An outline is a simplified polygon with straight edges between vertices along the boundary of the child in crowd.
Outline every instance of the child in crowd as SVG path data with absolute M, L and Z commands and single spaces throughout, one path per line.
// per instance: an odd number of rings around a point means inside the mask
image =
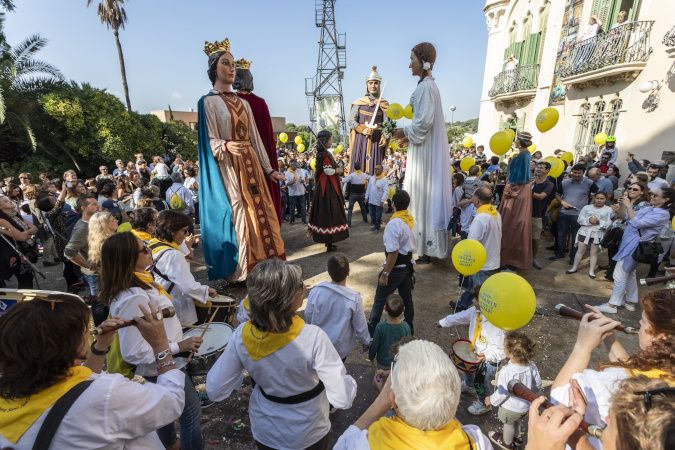
M 485 363 L 486 369 L 483 385 L 483 393 L 479 388 L 477 392 L 478 399 L 468 408 L 468 412 L 474 415 L 480 415 L 490 411 L 491 406 L 485 404 L 485 399 L 491 392 L 491 382 L 497 371 L 500 361 L 505 358 L 504 347 L 504 340 L 505 332 L 491 324 L 481 313 L 478 297 L 482 285 L 476 285 L 471 290 L 473 306 L 466 310 L 458 313 L 449 315 L 437 323 L 437 327 L 447 327 L 459 325 L 469 325 L 469 339 L 472 343 L 468 350 L 473 350 L 476 355 L 476 361 Z M 474 383 L 474 373 L 467 373 L 462 384 L 462 392 L 472 392 Z
M 577 272 L 578 266 L 584 256 L 586 250 L 590 245 L 590 257 L 589 278 L 596 279 L 595 269 L 602 239 L 606 230 L 612 225 L 612 221 L 611 216 L 613 212 L 609 206 L 606 206 L 607 194 L 599 190 L 593 197 L 591 204 L 584 206 L 580 212 L 578 218 L 578 222 L 581 226 L 577 234 L 576 238 L 578 249 L 574 261 L 573 267 L 565 272 L 571 274 Z
M 327 262 L 327 270 L 332 282 L 322 282 L 312 289 L 308 297 L 305 313 L 306 323 L 318 326 L 327 334 L 343 362 L 353 350 L 356 336 L 358 337 L 364 348 L 368 348 L 370 340 L 366 319 L 362 304 L 360 293 L 345 286 L 350 272 L 349 262 L 346 255 L 338 252 L 331 256 Z
M 530 402 L 511 396 L 508 390 L 508 383 L 514 378 L 536 393 L 541 389 L 542 381 L 537 367 L 533 362 L 536 345 L 528 336 L 521 332 L 514 331 L 506 334 L 504 345 L 504 351 L 510 362 L 499 371 L 497 389 L 491 396 L 486 398 L 486 405 L 499 406 L 498 416 L 503 424 L 503 432 L 489 432 L 489 438 L 496 444 L 502 448 L 513 449 L 515 445 L 522 446 L 523 441 L 520 436 L 521 430 L 520 425 L 522 420 L 528 413 Z
M 390 370 L 393 358 L 389 351 L 391 347 L 402 339 L 407 336 L 411 336 L 411 330 L 409 325 L 400 318 L 405 309 L 402 297 L 397 294 L 391 294 L 386 298 L 384 310 L 387 316 L 385 321 L 379 322 L 376 326 L 369 352 L 369 357 L 375 369 L 388 372 Z

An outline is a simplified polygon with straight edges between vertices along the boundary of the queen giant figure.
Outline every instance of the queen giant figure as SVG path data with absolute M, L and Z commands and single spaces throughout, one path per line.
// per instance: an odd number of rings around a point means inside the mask
M 204 51 L 209 56 L 207 73 L 214 88 L 198 102 L 199 186 L 200 216 L 205 261 L 214 268 L 208 270 L 210 279 L 225 279 L 233 282 L 245 280 L 248 272 L 260 261 L 273 258 L 286 259 L 284 244 L 281 238 L 278 217 L 268 187 L 268 178 L 280 182 L 286 178 L 272 168 L 259 133 L 249 104 L 231 91 L 236 72 L 228 38 L 224 42 L 206 43 Z

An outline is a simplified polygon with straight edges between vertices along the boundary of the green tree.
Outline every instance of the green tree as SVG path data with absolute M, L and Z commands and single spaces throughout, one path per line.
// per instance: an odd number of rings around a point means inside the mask
M 448 143 L 454 143 L 461 142 L 461 141 L 464 137 L 465 133 L 463 129 L 455 127 L 453 128 L 448 127 L 447 129 L 447 133 Z
M 297 131 L 297 129 L 294 123 L 287 123 L 286 126 L 286 131 Z
M 119 28 L 124 29 L 127 17 L 124 7 L 125 0 L 99 0 L 98 9 L 98 15 L 101 22 L 106 25 L 107 29 L 112 29 L 115 37 L 119 57 L 122 79 L 128 112 L 132 111 L 127 80 L 123 53 L 119 37 Z M 95 1 L 93 0 L 87 0 L 87 8 Z

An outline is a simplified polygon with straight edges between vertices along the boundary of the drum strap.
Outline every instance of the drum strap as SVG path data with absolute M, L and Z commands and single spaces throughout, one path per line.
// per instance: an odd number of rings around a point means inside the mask
M 170 286 L 166 290 L 169 295 L 176 284 L 173 282 L 158 269 L 156 265 L 166 252 L 166 250 L 159 255 L 157 259 L 154 263 L 151 272 L 155 273 L 159 276 L 166 281 L 170 283 Z M 171 248 L 173 247 L 161 243 L 157 243 L 150 246 L 151 250 L 160 247 L 164 247 Z
M 285 404 L 297 404 L 305 402 L 310 400 L 316 397 L 322 393 L 325 389 L 323 382 L 319 380 L 319 383 L 312 389 L 303 393 L 302 393 L 287 397 L 280 397 L 274 396 L 267 394 L 259 384 L 257 385 L 259 388 L 262 395 L 268 400 L 276 403 Z

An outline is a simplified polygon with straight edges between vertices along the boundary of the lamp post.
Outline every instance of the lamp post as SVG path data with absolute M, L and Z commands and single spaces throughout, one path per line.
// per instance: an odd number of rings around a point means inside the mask
M 451 118 L 451 128 L 454 128 L 454 111 L 456 110 L 456 106 L 454 105 L 452 105 L 451 108 L 452 113 Z

